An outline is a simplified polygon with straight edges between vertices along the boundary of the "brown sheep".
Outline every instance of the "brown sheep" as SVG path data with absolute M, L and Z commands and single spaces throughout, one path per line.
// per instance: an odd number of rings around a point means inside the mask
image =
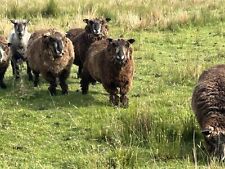
M 66 37 L 68 38 L 73 42 L 77 36 L 81 33 L 85 31 L 85 29 L 79 28 L 73 28 L 75 29 L 70 29 L 70 30 L 66 32 Z
M 9 54 L 9 49 L 6 38 L 2 36 L 0 36 L 0 86 L 3 90 L 4 89 L 6 88 L 6 84 L 4 82 L 4 76 L 7 69 L 8 68 L 10 59 Z
M 81 72 L 85 58 L 86 58 L 86 53 L 91 44 L 99 40 L 106 39 L 108 35 L 108 27 L 107 22 L 108 22 L 112 19 L 108 18 L 105 18 L 107 19 L 94 19 L 88 20 L 90 19 L 84 19 L 83 21 L 87 24 L 85 28 L 85 31 L 81 32 L 73 41 L 74 48 L 76 56 L 74 62 L 78 67 L 78 72 L 77 74 L 79 79 Z
M 198 122 L 205 140 L 207 149 L 210 154 L 216 156 L 220 158 L 220 160 L 224 160 L 225 156 L 225 65 L 218 65 L 214 67 L 207 70 L 202 73 L 196 86 L 193 93 L 192 100 L 192 108 L 195 113 Z
M 28 46 L 26 57 L 27 55 L 29 65 L 35 76 L 34 82 L 34 86 L 37 86 L 39 81 L 39 73 L 41 73 L 44 78 L 50 83 L 49 90 L 51 95 L 55 95 L 57 86 L 56 79 L 59 78 L 59 82 L 62 89 L 62 94 L 68 94 L 68 86 L 65 80 L 69 77 L 71 67 L 73 63 L 74 57 L 74 51 L 73 47 L 72 42 L 61 33 L 53 29 L 49 29 L 46 34 L 46 31 L 40 36 L 41 31 L 37 31 L 34 40 L 32 40 Z
M 122 39 L 115 40 L 111 39 L 107 39 L 105 40 L 97 41 L 91 45 L 88 51 L 87 57 L 84 63 L 81 79 L 81 85 L 82 93 L 85 94 L 88 92 L 89 85 L 91 82 L 98 81 L 102 84 L 106 91 L 110 94 L 109 98 L 111 103 L 115 105 L 119 105 L 120 101 L 123 107 L 128 106 L 128 101 L 127 94 L 132 84 L 134 68 L 134 63 L 132 53 L 132 49 L 131 44 L 136 41 L 133 39 L 126 40 Z M 120 93 L 120 97 L 117 95 Z

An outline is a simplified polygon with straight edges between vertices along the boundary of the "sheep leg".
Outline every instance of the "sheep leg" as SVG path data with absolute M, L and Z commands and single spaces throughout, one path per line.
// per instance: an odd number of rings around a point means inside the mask
M 89 85 L 92 80 L 93 82 L 93 79 L 90 75 L 86 70 L 83 70 L 83 71 L 81 75 L 81 79 L 80 83 L 82 92 L 82 94 L 87 94 L 89 89 Z
M 60 86 L 61 86 L 63 96 L 64 94 L 68 94 L 68 86 L 66 82 L 66 80 L 69 76 L 69 71 L 67 70 L 63 70 L 59 77 Z
M 4 78 L 5 73 L 7 68 L 4 68 L 4 69 L 0 71 L 0 86 L 3 90 L 4 89 L 7 87 L 3 80 Z
M 84 66 L 80 65 L 79 65 L 77 74 L 77 78 L 81 78 L 82 71 L 82 67 Z
M 47 78 L 47 80 L 50 84 L 49 88 L 48 89 L 50 93 L 52 96 L 55 95 L 56 95 L 56 86 L 57 88 L 56 78 L 53 74 L 52 76 L 52 73 L 48 72 L 47 75 L 46 80 Z
M 103 86 L 110 95 L 109 98 L 109 100 L 113 105 L 118 106 L 119 105 L 119 101 L 118 90 L 116 86 L 114 85 L 116 84 L 111 83 L 110 85 L 104 84 L 103 85 Z
M 15 79 L 19 79 L 20 78 L 19 71 L 19 67 L 17 63 L 16 59 L 12 59 L 11 62 L 11 64 L 13 72 L 13 76 L 15 76 Z
M 31 71 L 31 67 L 30 69 L 28 62 L 26 62 L 27 66 L 27 68 L 28 80 L 31 81 L 33 80 L 33 76 Z
M 127 85 L 125 86 L 120 88 L 120 92 L 121 98 L 120 96 L 120 101 L 123 107 L 128 107 L 129 101 L 128 96 L 127 98 L 127 93 L 129 89 L 129 85 Z
M 39 72 L 35 71 L 33 71 L 34 77 L 34 82 L 33 80 L 34 87 L 37 87 L 39 83 Z

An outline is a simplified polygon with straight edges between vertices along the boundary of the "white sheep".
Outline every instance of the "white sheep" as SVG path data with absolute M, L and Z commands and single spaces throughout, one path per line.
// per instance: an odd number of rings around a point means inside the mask
M 21 61 L 25 61 L 26 59 L 25 55 L 24 55 L 27 48 L 28 42 L 29 39 L 31 34 L 29 33 L 27 29 L 27 25 L 29 22 L 29 20 L 17 20 L 11 19 L 10 21 L 14 24 L 14 28 L 11 32 L 8 37 L 8 44 L 10 48 L 11 62 L 13 73 L 17 80 L 20 76 L 19 75 L 19 67 L 18 63 Z M 27 63 L 27 73 L 30 81 L 31 79 L 32 81 L 32 76 L 31 71 Z

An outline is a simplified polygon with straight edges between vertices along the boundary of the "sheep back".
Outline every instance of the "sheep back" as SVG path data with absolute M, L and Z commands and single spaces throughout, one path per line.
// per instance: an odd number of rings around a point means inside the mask
M 199 124 L 202 130 L 203 130 L 209 126 L 211 126 L 225 130 L 225 65 L 218 65 L 216 66 L 205 71 L 204 71 L 200 77 L 198 82 L 194 90 L 192 98 L 192 108 L 196 115 Z

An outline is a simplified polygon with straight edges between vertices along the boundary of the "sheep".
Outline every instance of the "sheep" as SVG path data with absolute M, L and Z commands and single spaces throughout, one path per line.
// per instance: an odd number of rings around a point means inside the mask
M 34 86 L 37 87 L 39 80 L 39 73 L 51 84 L 48 89 L 51 95 L 56 95 L 56 90 L 57 84 L 56 80 L 59 79 L 60 85 L 62 90 L 62 94 L 68 94 L 68 86 L 66 80 L 69 76 L 71 67 L 73 63 L 74 57 L 74 51 L 72 42 L 61 33 L 53 29 L 51 29 L 44 31 L 38 31 L 32 34 L 31 37 L 36 37 L 29 43 L 26 54 L 28 61 L 28 63 L 34 75 Z M 44 33 L 40 35 L 40 32 L 46 32 Z
M 123 39 L 114 40 L 110 38 L 104 40 L 98 41 L 92 44 L 89 49 L 87 53 L 87 57 L 84 63 L 81 78 L 80 84 L 81 86 L 82 94 L 87 94 L 89 88 L 89 84 L 96 81 L 100 82 L 109 94 L 109 99 L 112 104 L 116 106 L 120 104 L 120 101 L 122 106 L 127 107 L 128 105 L 128 97 L 126 96 L 131 87 L 133 78 L 134 67 L 134 63 L 132 54 L 133 50 L 131 46 L 136 40 L 132 39 L 127 40 Z M 120 97 L 119 98 L 118 93 L 120 93 Z
M 17 20 L 11 19 L 10 21 L 14 24 L 14 28 L 12 32 L 10 34 L 8 38 L 8 44 L 10 48 L 11 62 L 13 73 L 13 74 L 17 80 L 18 79 L 20 78 L 19 71 L 19 62 L 27 60 L 26 59 L 24 55 L 27 47 L 28 41 L 30 37 L 31 34 L 27 31 L 27 25 L 29 22 L 29 20 Z M 28 65 L 27 63 L 27 73 L 30 81 L 33 77 L 32 76 L 31 71 Z
M 74 64 L 78 66 L 78 72 L 77 74 L 78 78 L 80 77 L 83 65 L 86 55 L 86 53 L 91 44 L 96 41 L 103 39 L 106 39 L 108 35 L 108 27 L 107 23 L 112 19 L 108 18 L 104 19 L 99 19 L 95 18 L 97 19 L 84 19 L 83 21 L 87 24 L 85 28 L 85 31 L 82 32 L 74 38 L 73 43 L 76 56 L 74 62 Z
M 4 89 L 7 87 L 5 83 L 4 82 L 4 76 L 9 64 L 9 59 L 10 61 L 9 54 L 9 49 L 8 47 L 6 38 L 4 36 L 0 36 L 0 86 L 3 90 Z
M 70 30 L 66 32 L 66 37 L 68 38 L 73 42 L 77 36 L 81 33 L 85 31 L 84 29 L 80 28 L 72 28 L 74 29 L 70 29 Z
M 198 122 L 200 126 L 202 134 L 203 134 L 207 149 L 210 155 L 213 155 L 217 157 L 221 160 L 225 160 L 225 101 L 225 65 L 218 65 L 203 72 L 199 78 L 198 82 L 193 92 L 192 99 L 192 108 L 196 116 Z

